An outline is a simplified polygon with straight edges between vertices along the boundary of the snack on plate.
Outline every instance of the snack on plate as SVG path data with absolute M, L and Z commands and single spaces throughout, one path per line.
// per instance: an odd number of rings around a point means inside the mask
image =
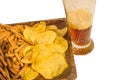
M 32 66 L 32 67 L 35 71 L 40 73 L 43 77 L 47 79 L 51 79 L 61 74 L 64 70 L 65 69 L 68 67 L 68 64 L 67 64 L 65 59 L 62 54 L 54 53 L 52 55 L 47 57 L 48 58 L 43 59 L 38 62 L 33 63 Z
M 67 30 L 67 28 L 66 27 L 62 29 L 58 29 L 56 25 L 46 25 L 46 23 L 44 22 L 39 22 L 41 23 L 36 23 L 36 24 L 32 26 L 24 25 L 14 25 L 12 26 L 8 25 L 4 25 L 0 24 L 0 79 L 7 80 L 15 80 L 19 79 L 26 80 L 32 80 L 36 78 L 39 75 L 43 76 L 46 79 L 52 79 L 57 76 L 58 76 L 63 73 L 66 68 L 67 70 L 68 64 L 68 63 L 65 57 L 65 53 L 68 48 L 68 43 L 66 39 L 62 37 L 66 34 Z
M 28 65 L 29 64 L 25 64 L 21 62 L 22 52 L 25 47 L 30 43 L 28 42 L 24 39 L 24 38 L 22 34 L 24 29 L 24 26 L 20 25 L 12 26 L 6 25 L 2 25 L 1 23 L 0 28 L 0 79 L 5 80 L 9 80 L 22 79 L 21 76 L 26 69 Z
M 24 31 L 23 32 L 24 37 L 29 41 L 30 41 L 34 44 L 33 46 L 31 45 L 27 46 L 24 50 L 23 57 L 21 61 L 24 63 L 28 63 L 31 64 L 32 69 L 40 74 L 46 79 L 51 79 L 63 73 L 63 72 L 68 66 L 68 64 L 66 60 L 65 59 L 65 53 L 68 47 L 68 43 L 67 42 L 63 37 L 67 30 L 66 29 L 66 28 L 59 30 L 55 25 L 51 25 L 51 28 L 46 26 L 45 22 L 40 22 L 40 24 L 39 24 L 35 27 L 26 27 Z M 42 31 L 41 29 L 42 27 Z M 57 33 L 58 32 L 60 33 Z

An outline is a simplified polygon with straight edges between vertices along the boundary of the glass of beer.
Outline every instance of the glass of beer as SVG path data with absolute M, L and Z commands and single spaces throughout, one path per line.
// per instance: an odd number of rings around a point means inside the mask
M 92 51 L 94 47 L 94 43 L 90 36 L 91 34 L 92 25 L 94 13 L 95 8 L 96 0 L 63 0 L 64 7 L 65 9 L 67 22 L 69 34 L 70 34 L 72 46 L 72 53 L 79 55 L 83 55 L 87 54 Z

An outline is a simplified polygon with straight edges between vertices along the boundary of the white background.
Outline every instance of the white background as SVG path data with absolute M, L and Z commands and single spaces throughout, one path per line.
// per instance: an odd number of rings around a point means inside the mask
M 94 20 L 91 37 L 94 40 L 95 46 L 94 50 L 89 54 L 84 56 L 74 56 L 77 70 L 77 76 L 76 80 L 120 80 L 120 27 L 120 1 L 118 0 L 97 0 L 96 9 L 95 13 Z M 45 19 L 49 19 L 65 17 L 64 9 L 63 7 L 62 0 L 0 0 L 0 23 L 4 23 L 2 24 L 8 23 L 12 23 L 28 21 L 41 20 Z

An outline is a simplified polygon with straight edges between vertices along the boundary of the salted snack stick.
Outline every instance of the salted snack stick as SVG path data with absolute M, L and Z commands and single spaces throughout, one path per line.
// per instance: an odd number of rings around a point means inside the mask
M 8 40 L 10 44 L 12 47 L 17 45 L 15 43 L 13 40 L 14 38 L 14 35 L 13 35 L 9 37 L 8 36 Z
M 3 54 L 8 52 L 9 48 L 8 41 L 7 42 L 6 38 L 1 42 L 2 44 L 1 45 L 1 49 Z
M 11 78 L 13 78 L 15 75 L 13 73 L 9 71 L 10 77 Z
M 18 73 L 16 72 L 15 71 L 12 67 L 8 67 L 9 71 L 13 74 L 16 75 Z
M 6 31 L 2 29 L 1 31 L 0 29 L 0 33 L 2 33 Z
M 23 67 L 24 66 L 22 62 L 21 63 L 21 59 L 20 54 L 19 54 L 15 52 L 15 57 L 16 57 L 19 64 L 19 66 Z
M 18 38 L 23 38 L 23 35 L 15 30 L 16 29 L 8 29 Z M 14 25 L 14 27 L 15 27 L 15 26 Z
M 9 32 L 4 32 L 0 34 L 0 40 L 12 34 Z
M 21 57 L 20 52 L 21 49 L 24 48 L 24 44 L 26 43 L 27 44 L 23 38 L 22 32 L 24 28 L 25 27 L 19 26 L 15 27 L 14 25 L 14 29 L 12 26 L 6 25 L 0 25 L 0 68 L 1 66 L 0 71 L 0 73 L 2 77 L 0 77 L 0 79 L 5 80 L 11 80 L 13 77 L 19 75 L 17 74 L 22 72 L 21 71 L 24 67 L 24 65 L 20 60 Z M 19 40 L 21 43 L 22 44 L 19 44 Z M 15 52 L 16 50 L 16 54 Z
M 26 63 L 24 66 L 20 71 L 20 72 L 16 74 L 13 78 L 13 80 L 16 79 L 22 75 L 25 71 L 28 66 Z
M 3 65 L 0 61 L 0 66 L 3 67 Z
M 21 49 L 25 48 L 27 44 L 25 43 L 23 44 L 15 50 L 15 52 L 19 52 Z
M 8 57 L 6 60 L 6 64 L 7 63 L 9 68 L 12 66 L 11 61 Z
M 0 79 L 5 80 L 6 80 L 4 76 L 3 77 L 2 73 L 0 73 Z
M 3 58 L 4 57 L 3 53 L 0 47 L 0 54 Z
M 8 78 L 7 72 L 1 67 L 0 68 L 0 73 L 2 73 L 2 75 L 6 78 Z
M 11 80 L 10 77 L 9 73 L 7 68 L 5 66 L 5 70 L 7 74 L 6 75 L 7 77 L 6 78 L 7 80 Z
M 18 66 L 17 64 L 13 64 L 13 66 L 12 66 L 15 71 L 18 72 L 20 71 L 20 67 L 18 63 Z
M 0 62 L 5 66 L 7 66 L 7 64 L 4 60 L 4 58 L 0 56 Z
M 5 56 L 6 57 L 10 57 L 10 58 L 14 57 L 14 54 L 10 53 L 6 53 Z
M 16 45 L 14 46 L 10 46 L 9 51 L 9 52 L 14 50 L 18 48 L 18 46 Z

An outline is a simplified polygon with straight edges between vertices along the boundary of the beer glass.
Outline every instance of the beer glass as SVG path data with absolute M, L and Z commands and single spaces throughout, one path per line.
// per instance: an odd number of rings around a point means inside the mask
M 83 55 L 87 54 L 92 51 L 94 47 L 94 43 L 90 36 L 91 34 L 92 25 L 94 13 L 95 8 L 96 0 L 63 0 L 63 2 L 65 10 L 67 22 L 69 34 L 70 34 L 72 46 L 72 52 L 75 54 L 79 55 Z

